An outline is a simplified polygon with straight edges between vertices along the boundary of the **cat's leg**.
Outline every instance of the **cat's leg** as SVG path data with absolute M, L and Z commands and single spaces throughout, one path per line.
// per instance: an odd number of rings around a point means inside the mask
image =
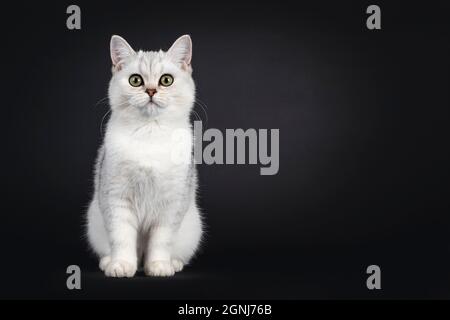
M 175 271 L 176 272 L 181 271 L 185 265 L 189 263 L 190 260 L 196 252 L 202 237 L 202 226 L 201 217 L 198 209 L 193 200 L 192 204 L 185 215 L 179 229 L 175 235 L 172 248 L 171 259 L 172 265 Z
M 185 264 L 187 264 L 195 252 L 201 239 L 202 229 L 201 221 L 199 211 L 192 200 L 192 204 L 184 215 L 178 226 L 174 227 L 175 223 L 167 224 L 159 223 L 152 228 L 146 252 L 144 270 L 147 275 L 154 276 L 172 276 L 174 273 L 182 270 Z
M 171 249 L 176 231 L 179 229 L 184 213 L 181 209 L 182 203 L 178 200 L 174 200 L 167 206 L 158 208 L 160 211 L 158 217 L 153 221 L 148 234 L 148 241 L 145 253 L 144 270 L 145 274 L 151 276 L 171 276 L 175 274 L 175 271 L 171 261 Z
M 170 223 L 159 223 L 152 227 L 150 233 L 148 244 L 145 256 L 144 271 L 146 275 L 153 276 L 172 276 L 175 272 L 173 265 L 172 267 L 170 248 L 173 240 L 174 230 Z
M 109 237 L 111 249 L 110 260 L 107 264 L 104 270 L 106 276 L 113 277 L 132 277 L 136 273 L 138 260 L 137 251 L 137 236 L 136 217 L 128 207 L 124 204 L 118 205 L 117 204 L 111 208 L 105 216 L 106 227 Z
M 100 260 L 99 267 L 103 272 L 110 261 L 110 256 L 111 250 L 107 233 L 105 227 L 104 222 L 98 203 L 96 195 L 94 195 L 94 199 L 91 203 L 88 210 L 87 215 L 87 237 L 92 250 L 96 253 Z

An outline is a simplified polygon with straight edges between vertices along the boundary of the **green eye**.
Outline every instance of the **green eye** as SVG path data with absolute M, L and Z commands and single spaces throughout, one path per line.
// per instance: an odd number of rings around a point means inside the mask
M 130 76 L 129 80 L 129 84 L 134 87 L 138 87 L 142 85 L 143 85 L 144 82 L 141 76 L 137 74 L 134 74 Z
M 173 77 L 169 74 L 165 74 L 161 76 L 160 81 L 159 81 L 161 85 L 166 87 L 172 85 L 173 81 L 174 81 Z

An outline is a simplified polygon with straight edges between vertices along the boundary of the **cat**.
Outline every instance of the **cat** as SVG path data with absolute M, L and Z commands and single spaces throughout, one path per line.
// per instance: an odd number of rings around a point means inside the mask
M 103 143 L 99 150 L 95 167 L 95 190 L 87 214 L 87 236 L 90 246 L 99 258 L 99 267 L 107 277 L 133 277 L 143 261 L 144 273 L 150 276 L 172 276 L 183 269 L 197 251 L 203 232 L 202 218 L 196 202 L 197 176 L 193 156 L 193 138 L 190 117 L 195 99 L 195 86 L 192 76 L 192 42 L 189 35 L 180 36 L 167 51 L 134 51 L 123 37 L 114 35 L 111 39 L 110 48 L 112 63 L 112 77 L 109 84 L 108 96 L 111 109 L 111 115 L 107 125 Z M 176 160 L 175 153 L 186 161 Z M 184 139 L 174 139 L 180 135 Z

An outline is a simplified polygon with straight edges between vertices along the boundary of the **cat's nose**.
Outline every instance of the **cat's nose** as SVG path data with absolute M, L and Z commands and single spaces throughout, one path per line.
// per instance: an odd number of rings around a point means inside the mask
M 149 96 L 152 97 L 156 94 L 157 90 L 153 88 L 149 88 L 146 90 Z

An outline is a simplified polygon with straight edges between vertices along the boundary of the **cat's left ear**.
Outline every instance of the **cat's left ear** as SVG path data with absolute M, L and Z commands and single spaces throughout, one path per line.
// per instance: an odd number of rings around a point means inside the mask
M 187 71 L 191 71 L 192 48 L 192 41 L 190 35 L 183 35 L 176 40 L 167 52 L 167 54 L 172 61 L 177 64 L 183 69 Z
M 135 54 L 135 52 L 125 39 L 117 35 L 113 35 L 110 42 L 110 50 L 111 58 L 113 66 L 113 70 L 120 70 L 125 60 L 130 56 Z

